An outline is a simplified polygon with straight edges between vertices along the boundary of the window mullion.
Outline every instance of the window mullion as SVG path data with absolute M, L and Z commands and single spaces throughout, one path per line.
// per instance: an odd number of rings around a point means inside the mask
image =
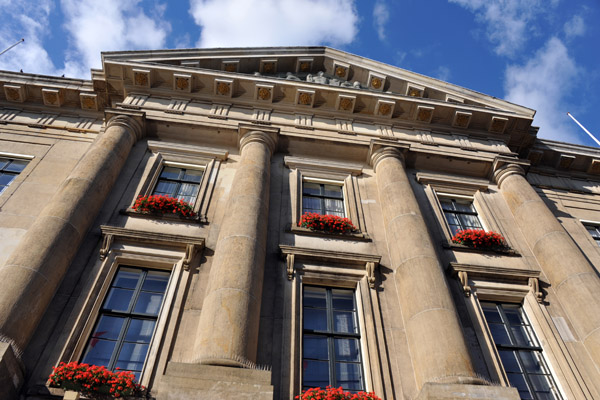
M 115 344 L 115 349 L 114 349 L 108 364 L 108 370 L 114 370 L 117 360 L 119 354 L 124 343 L 125 336 L 127 331 L 128 331 L 131 320 L 131 317 L 126 317 L 125 320 Z

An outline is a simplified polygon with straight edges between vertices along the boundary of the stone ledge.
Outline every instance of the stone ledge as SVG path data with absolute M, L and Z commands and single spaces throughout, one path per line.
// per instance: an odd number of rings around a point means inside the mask
M 520 400 L 519 394 L 516 388 L 500 386 L 494 386 L 463 384 L 426 383 L 425 383 L 415 400 L 463 400 L 467 399 L 488 400 Z
M 370 237 L 365 233 L 360 232 L 356 233 L 340 234 L 342 233 L 332 233 L 317 231 L 297 226 L 291 226 L 291 228 L 286 232 L 295 234 L 320 237 L 332 239 L 350 240 L 357 241 L 372 241 Z

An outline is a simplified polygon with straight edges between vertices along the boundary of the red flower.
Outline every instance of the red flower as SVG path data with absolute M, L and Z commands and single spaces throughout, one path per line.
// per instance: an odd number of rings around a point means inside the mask
M 132 208 L 138 212 L 147 213 L 158 213 L 162 214 L 169 213 L 187 217 L 192 217 L 196 215 L 191 206 L 187 202 L 169 196 L 159 195 L 152 195 L 148 196 L 139 196 L 136 200 Z
M 322 231 L 332 233 L 341 233 L 343 234 L 352 232 L 356 230 L 356 228 L 348 218 L 344 218 L 332 215 L 323 215 L 316 213 L 311 213 L 307 212 L 302 216 L 298 225 L 309 229 Z
M 503 236 L 495 232 L 487 232 L 483 230 L 468 229 L 459 231 L 452 237 L 452 242 L 463 245 L 475 248 L 494 249 L 505 249 L 508 247 Z

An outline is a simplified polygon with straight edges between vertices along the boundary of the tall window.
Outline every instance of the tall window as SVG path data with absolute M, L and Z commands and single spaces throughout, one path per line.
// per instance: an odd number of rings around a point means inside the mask
M 594 225 L 584 225 L 587 230 L 592 237 L 595 241 L 598 246 L 600 246 L 600 226 Z
M 476 210 L 473 205 L 471 200 L 460 199 L 441 197 L 439 200 L 443 210 L 445 217 L 452 232 L 452 235 L 456 234 L 458 231 L 468 229 L 483 229 Z
M 541 348 L 526 316 L 518 304 L 481 303 L 486 320 L 491 332 L 505 371 L 512 386 L 518 389 L 521 399 L 560 399 L 554 380 L 543 357 Z
M 364 390 L 364 383 L 360 344 L 360 339 L 354 290 L 305 286 L 303 294 L 303 389 L 314 387 L 324 388 L 329 385 L 335 387 L 342 387 L 346 390 L 353 391 Z
M 310 182 L 305 181 L 303 184 L 303 194 L 302 198 L 303 206 L 303 214 L 307 212 L 315 213 L 323 215 L 335 215 L 341 217 L 345 217 L 343 194 L 343 187 L 338 185 Z
M 178 168 L 173 166 L 164 166 L 153 193 L 155 195 L 165 195 L 183 200 L 193 206 L 197 198 L 202 177 L 204 171 L 195 169 Z
M 8 158 L 0 158 L 0 194 L 3 192 L 16 177 L 16 176 L 20 174 L 27 165 L 28 161 Z
M 105 299 L 93 332 L 89 340 L 81 362 L 97 365 L 103 365 L 110 370 L 118 369 L 132 371 L 139 380 L 142 371 L 170 275 L 169 272 L 145 269 L 126 266 L 120 266 Z

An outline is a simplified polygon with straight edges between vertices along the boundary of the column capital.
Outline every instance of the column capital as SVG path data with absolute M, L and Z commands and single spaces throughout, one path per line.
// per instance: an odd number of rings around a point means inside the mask
M 404 157 L 402 153 L 398 148 L 392 147 L 381 147 L 373 152 L 370 156 L 370 164 L 372 165 L 375 172 L 378 165 L 382 160 L 389 158 L 395 158 L 399 160 L 404 166 L 405 162 Z
M 136 140 L 139 140 L 145 136 L 145 113 L 131 110 L 108 109 L 105 111 L 106 129 L 107 129 L 113 126 L 122 126 L 133 134 Z
M 367 157 L 367 163 L 373 166 L 374 172 L 378 163 L 382 160 L 388 157 L 394 157 L 400 160 L 404 164 L 404 154 L 409 148 L 408 144 L 401 143 L 396 140 L 384 139 L 372 139 L 369 145 L 369 149 Z
M 258 127 L 250 125 L 240 124 L 238 138 L 240 150 L 241 152 L 248 143 L 259 142 L 267 146 L 271 154 L 271 156 L 276 149 L 278 140 L 279 129 L 270 127 Z
M 526 170 L 529 166 L 529 162 L 525 161 L 503 157 L 496 157 L 493 164 L 492 168 L 493 172 L 493 179 L 500 188 L 503 181 L 508 177 L 517 174 L 517 175 L 526 176 Z

